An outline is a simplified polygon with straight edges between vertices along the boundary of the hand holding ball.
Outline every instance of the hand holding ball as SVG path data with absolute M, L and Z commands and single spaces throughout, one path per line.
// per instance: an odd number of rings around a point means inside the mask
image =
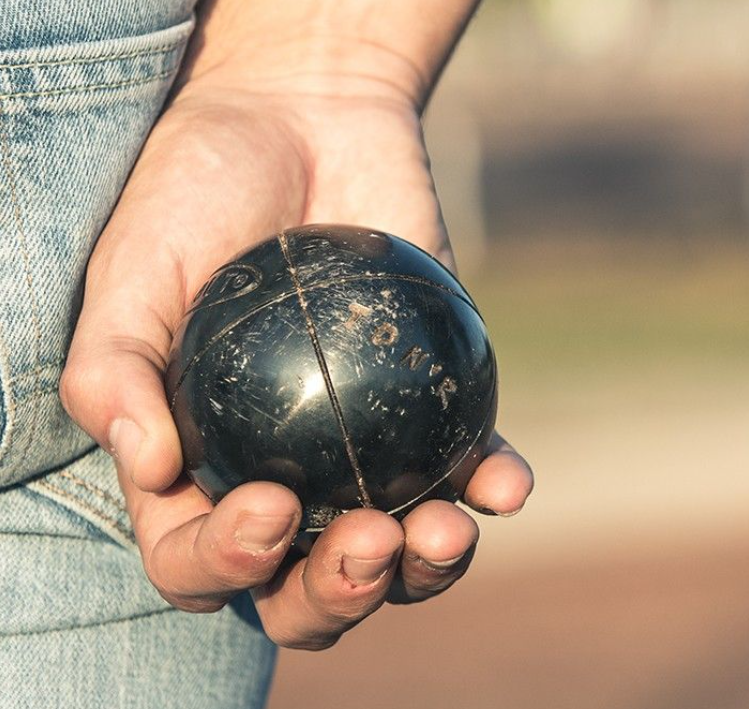
M 218 270 L 197 295 L 174 340 L 166 377 L 167 394 L 181 439 L 186 472 L 214 502 L 241 483 L 257 480 L 273 481 L 291 487 L 303 504 L 302 529 L 318 531 L 340 514 L 360 506 L 375 507 L 400 518 L 420 502 L 434 497 L 457 500 L 484 454 L 495 422 L 498 379 L 492 347 L 475 305 L 458 281 L 439 262 L 409 243 L 388 234 L 346 226 L 317 225 L 288 230 L 241 255 Z

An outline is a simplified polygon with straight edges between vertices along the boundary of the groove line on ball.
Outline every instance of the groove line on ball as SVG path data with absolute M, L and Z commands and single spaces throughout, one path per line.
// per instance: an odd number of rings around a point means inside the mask
M 268 307 L 278 303 L 293 296 L 293 293 L 283 293 L 259 306 L 244 313 L 239 317 L 231 321 L 212 336 L 208 340 L 185 366 L 174 388 L 174 392 L 170 401 L 170 411 L 174 408 L 177 396 L 182 385 L 191 370 L 209 350 L 227 334 L 260 311 Z
M 363 506 L 370 508 L 374 506 L 366 487 L 364 477 L 347 427 L 345 423 L 341 406 L 333 386 L 332 380 L 312 317 L 309 313 L 303 289 L 291 257 L 285 232 L 281 231 L 277 237 L 283 254 L 288 266 L 289 273 L 296 291 L 307 329 L 321 372 L 323 376 L 333 411 L 343 438 L 346 453 L 353 470 Z

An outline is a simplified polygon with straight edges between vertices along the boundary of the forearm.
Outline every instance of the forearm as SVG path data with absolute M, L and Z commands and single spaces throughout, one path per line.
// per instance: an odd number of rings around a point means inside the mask
M 273 0 L 207 0 L 200 5 L 198 27 L 178 85 L 208 76 L 213 83 L 259 91 L 285 89 L 310 93 L 347 95 L 370 94 L 404 98 L 419 107 L 423 107 L 450 53 L 477 5 L 479 0 L 298 0 L 284 2 Z

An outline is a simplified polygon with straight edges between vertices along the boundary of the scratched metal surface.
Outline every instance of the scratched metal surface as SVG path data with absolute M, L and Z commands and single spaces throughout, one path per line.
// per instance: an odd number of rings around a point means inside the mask
M 242 482 L 261 479 L 288 485 L 301 499 L 305 509 L 303 529 L 320 529 L 343 511 L 370 505 L 400 517 L 427 496 L 456 500 L 485 447 L 495 419 L 497 381 L 494 355 L 484 324 L 469 295 L 447 269 L 412 245 L 386 234 L 349 227 L 315 226 L 286 231 L 219 269 L 200 292 L 178 334 L 167 373 L 167 389 L 182 439 L 187 471 L 214 501 Z

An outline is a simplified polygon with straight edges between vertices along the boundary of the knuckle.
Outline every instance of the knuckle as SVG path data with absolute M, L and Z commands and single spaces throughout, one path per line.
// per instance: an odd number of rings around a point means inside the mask
M 92 395 L 101 396 L 105 384 L 110 374 L 106 368 L 79 356 L 69 360 L 62 373 L 59 385 L 59 393 L 62 404 L 65 410 L 72 418 L 76 419 L 76 413 L 81 409 L 81 403 Z
M 264 629 L 266 634 L 272 642 L 280 647 L 288 649 L 297 650 L 318 651 L 330 648 L 336 644 L 340 638 L 340 633 L 333 634 L 313 633 L 298 633 L 287 627 L 280 627 L 274 623 L 264 623 Z
M 373 613 L 384 603 L 384 596 L 379 595 L 376 597 L 362 597 L 354 599 L 348 599 L 338 602 L 330 602 L 321 608 L 321 612 L 329 622 L 338 627 L 343 627 L 347 629 L 359 622 L 364 618 Z
M 163 597 L 170 602 L 169 598 L 175 598 L 177 594 L 175 589 L 170 588 L 170 584 L 166 583 L 162 578 L 157 566 L 145 559 L 143 560 L 144 570 L 149 581 L 159 593 Z
M 65 367 L 60 378 L 59 389 L 60 398 L 64 409 L 72 418 L 74 416 L 76 405 L 84 386 L 84 377 L 85 369 L 79 364 L 73 361 L 69 361 Z
M 194 598 L 164 593 L 157 588 L 161 596 L 165 601 L 178 610 L 186 612 L 200 614 L 217 612 L 224 607 L 225 602 L 212 599 L 198 597 Z
M 318 588 L 305 577 L 304 582 L 306 594 L 314 613 L 323 620 L 326 625 L 346 630 L 373 613 L 384 604 L 390 582 L 383 585 L 377 584 L 374 588 L 358 587 L 348 587 L 332 592 L 328 590 Z
M 308 640 L 304 642 L 300 642 L 288 648 L 289 649 L 313 651 L 320 651 L 328 649 L 334 646 L 340 638 L 340 636 L 335 636 L 334 638 L 313 640 Z
M 434 595 L 446 591 L 464 574 L 460 573 L 447 576 L 443 576 L 438 578 L 425 579 L 423 578 L 409 579 L 408 585 L 412 590 L 422 594 Z
M 205 558 L 211 560 L 205 570 L 217 584 L 227 588 L 251 588 L 265 583 L 272 578 L 283 558 L 285 549 L 276 549 L 266 552 L 254 554 L 248 559 L 248 552 L 233 544 L 212 545 L 210 554 L 206 554 Z
M 275 565 L 272 569 L 265 566 L 246 568 L 242 568 L 235 565 L 231 568 L 218 568 L 209 573 L 213 583 L 218 587 L 229 589 L 249 589 L 263 584 L 272 578 Z
M 176 609 L 192 613 L 214 613 L 225 606 L 226 600 L 210 596 L 191 596 L 176 588 L 171 579 L 167 578 L 158 570 L 158 566 L 144 560 L 144 570 L 149 581 L 164 600 Z
M 265 633 L 272 642 L 280 647 L 294 649 L 298 638 L 293 635 L 288 629 L 281 626 L 273 620 L 263 619 L 263 628 Z
M 183 595 L 180 590 L 174 584 L 172 579 L 163 572 L 162 566 L 154 561 L 154 551 L 149 554 L 143 554 L 142 558 L 144 571 L 149 581 L 164 599 L 176 607 Z

